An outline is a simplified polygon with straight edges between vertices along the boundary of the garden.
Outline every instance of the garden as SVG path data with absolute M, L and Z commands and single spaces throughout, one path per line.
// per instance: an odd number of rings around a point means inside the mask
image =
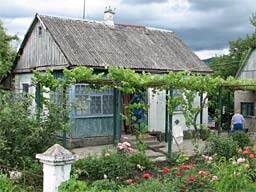
M 145 155 L 145 146 L 143 140 L 147 127 L 139 123 L 135 133 L 138 142 L 135 150 L 125 136 L 116 142 L 112 149 L 102 149 L 102 156 L 92 156 L 76 161 L 72 167 L 72 175 L 70 180 L 62 184 L 59 188 L 59 192 L 72 191 L 101 191 L 105 192 L 118 191 L 187 191 L 256 191 L 256 147 L 245 132 L 238 132 L 226 135 L 218 135 L 213 131 L 208 138 L 203 151 L 196 150 L 199 137 L 195 134 L 191 134 L 195 148 L 194 156 L 188 156 L 181 151 L 167 156 L 167 161 L 161 162 L 153 162 Z M 0 164 L 1 168 L 0 179 L 0 191 L 42 191 L 42 165 L 35 160 L 35 154 L 43 152 L 55 142 L 63 143 L 56 137 L 56 133 L 68 132 L 68 108 L 74 106 L 65 101 L 66 97 L 63 95 L 62 105 L 57 104 L 51 99 L 43 98 L 36 111 L 32 113 L 31 103 L 34 98 L 29 95 L 14 95 L 1 90 L 0 121 Z M 171 116 L 175 107 L 180 104 L 188 126 L 199 132 L 204 127 L 196 123 L 195 118 L 206 104 L 206 99 L 197 107 L 192 106 L 194 95 L 206 93 L 212 96 L 216 96 L 220 87 L 228 83 L 233 85 L 248 84 L 248 82 L 231 79 L 225 80 L 204 75 L 192 74 L 188 72 L 169 73 L 160 78 L 159 76 L 146 73 L 139 74 L 129 69 L 108 67 L 107 80 L 105 74 L 95 74 L 91 68 L 78 67 L 72 70 L 64 70 L 64 78 L 55 80 L 51 72 L 44 74 L 35 73 L 34 84 L 40 84 L 42 91 L 57 90 L 63 92 L 68 85 L 80 82 L 90 83 L 92 87 L 97 89 L 106 88 L 114 88 L 124 93 L 143 93 L 146 88 L 153 87 L 154 91 L 163 90 L 179 89 L 184 96 L 174 97 L 170 94 L 167 101 L 169 117 Z M 135 107 L 141 107 L 146 111 L 148 107 L 146 103 L 142 102 L 135 105 L 127 106 L 131 109 Z
M 256 190 L 256 146 L 252 144 L 247 134 L 243 132 L 237 132 L 232 134 L 223 136 L 217 136 L 213 134 L 207 139 L 204 150 L 200 153 L 196 153 L 192 156 L 186 156 L 182 151 L 174 154 L 171 162 L 164 161 L 160 162 L 153 162 L 141 151 L 134 150 L 125 136 L 122 138 L 122 142 L 110 149 L 102 149 L 102 154 L 99 156 L 90 156 L 75 162 L 72 167 L 71 179 L 61 184 L 59 188 L 59 192 L 67 192 L 71 191 L 78 192 L 82 191 L 97 192 L 107 192 L 118 191 L 122 192 L 147 191 L 172 191 L 176 192 L 181 191 L 199 191 L 234 192 L 238 191 L 249 192 Z M 1 182 L 0 187 L 1 191 L 37 191 L 36 189 L 22 188 L 22 178 L 14 180 L 9 179 L 6 174 L 2 173 L 0 177 Z

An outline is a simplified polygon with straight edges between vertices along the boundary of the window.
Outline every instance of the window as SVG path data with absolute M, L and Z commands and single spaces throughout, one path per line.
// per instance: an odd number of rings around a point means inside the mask
M 243 114 L 245 116 L 253 116 L 254 114 L 254 103 L 245 102 L 241 102 L 241 114 Z
M 25 96 L 26 95 L 29 93 L 29 84 L 27 83 L 23 83 L 22 86 L 22 92 Z
M 90 89 L 88 85 L 84 84 L 78 84 L 76 85 L 75 86 L 75 112 L 76 116 L 103 116 L 112 115 L 113 113 L 113 89 L 109 89 L 99 90 Z

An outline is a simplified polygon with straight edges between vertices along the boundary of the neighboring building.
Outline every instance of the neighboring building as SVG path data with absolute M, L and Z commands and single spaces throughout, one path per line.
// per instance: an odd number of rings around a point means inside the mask
M 235 91 L 235 101 L 234 106 L 235 110 L 239 109 L 244 116 L 248 118 L 251 116 L 255 116 L 256 112 L 256 96 L 255 91 L 251 91 L 247 90 L 247 91 L 246 91 L 239 90 Z M 253 49 L 250 49 L 243 63 L 238 71 L 236 75 L 237 78 L 242 79 L 256 79 L 256 48 L 251 48 Z
M 67 68 L 71 69 L 79 65 L 92 67 L 97 71 L 105 71 L 105 64 L 130 68 L 138 72 L 145 71 L 157 74 L 162 74 L 171 71 L 178 71 L 187 70 L 196 73 L 208 74 L 212 71 L 176 36 L 174 32 L 170 31 L 131 25 L 114 24 L 113 19 L 113 11 L 110 9 L 105 11 L 104 21 L 102 22 L 70 19 L 57 17 L 36 15 L 20 47 L 13 71 L 15 82 L 15 89 L 24 90 L 30 93 L 34 93 L 35 89 L 30 86 L 33 75 L 32 71 L 35 70 L 43 72 L 50 69 L 54 71 L 56 77 L 61 77 L 63 68 Z M 84 138 L 88 140 L 92 137 L 92 142 L 96 143 L 97 137 L 102 144 L 104 138 L 110 138 L 106 142 L 112 141 L 113 129 L 113 93 L 112 89 L 103 91 L 92 90 L 88 90 L 86 84 L 78 84 L 70 86 L 70 101 L 76 101 L 77 108 L 70 113 L 70 118 L 75 121 L 71 129 L 71 136 L 74 140 Z M 152 91 L 148 90 L 149 100 L 150 105 L 148 122 L 150 130 L 160 131 L 164 132 L 165 120 L 165 92 L 153 98 L 152 97 Z M 173 120 L 179 119 L 185 130 L 185 122 L 179 110 Z M 204 123 L 207 124 L 207 110 L 205 110 Z M 199 103 L 199 98 L 195 101 Z

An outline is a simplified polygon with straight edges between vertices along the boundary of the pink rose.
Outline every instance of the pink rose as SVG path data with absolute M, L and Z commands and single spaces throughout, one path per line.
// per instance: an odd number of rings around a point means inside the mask
M 237 160 L 237 164 L 239 164 L 245 162 L 245 158 L 238 158 Z

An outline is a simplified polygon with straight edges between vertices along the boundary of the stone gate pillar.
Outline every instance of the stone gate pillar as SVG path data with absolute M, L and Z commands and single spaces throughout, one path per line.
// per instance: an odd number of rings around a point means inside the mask
M 42 154 L 38 154 L 37 153 L 36 158 L 40 160 L 41 163 L 43 163 L 43 192 L 57 192 L 58 188 L 61 183 L 70 179 L 71 164 L 76 160 L 76 155 L 73 154 L 69 151 L 60 145 L 59 144 L 55 144 Z

